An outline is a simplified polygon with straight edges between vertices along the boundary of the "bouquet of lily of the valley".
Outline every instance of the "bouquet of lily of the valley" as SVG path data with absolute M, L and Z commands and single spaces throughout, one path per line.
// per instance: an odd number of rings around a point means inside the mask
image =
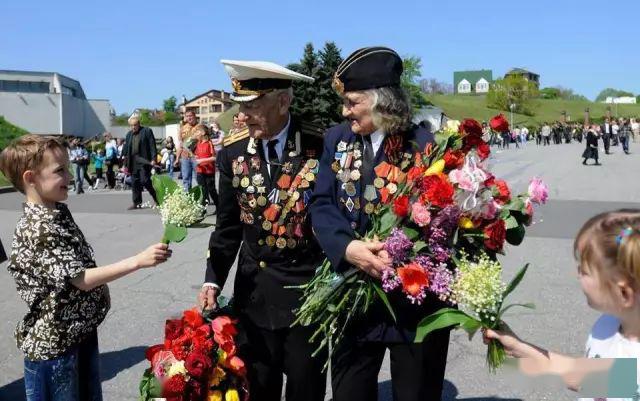
M 186 310 L 181 318 L 166 321 L 164 343 L 149 347 L 144 354 L 151 365 L 144 373 L 140 385 L 140 401 L 149 401 L 161 397 L 169 401 L 207 401 L 212 400 L 247 401 L 249 397 L 248 383 L 246 377 L 246 368 L 242 359 L 237 356 L 235 337 L 237 333 L 234 320 L 226 316 L 219 316 L 210 321 L 202 316 L 198 310 Z
M 186 238 L 187 232 L 187 228 L 202 220 L 206 208 L 201 204 L 204 194 L 201 186 L 195 186 L 188 193 L 181 187 L 170 177 L 166 175 L 152 175 L 152 182 L 156 195 L 164 229 L 162 240 L 163 243 L 180 242 Z
M 365 313 L 374 301 L 382 301 L 395 319 L 394 311 L 385 294 L 401 291 L 411 303 L 421 304 L 430 293 L 444 301 L 452 301 L 451 289 L 456 277 L 455 261 L 462 251 L 475 255 L 487 254 L 492 260 L 503 251 L 504 242 L 519 246 L 525 236 L 525 226 L 531 223 L 533 216 L 533 203 L 545 203 L 547 196 L 546 185 L 538 178 L 532 179 L 527 193 L 512 196 L 509 186 L 489 172 L 485 162 L 490 152 L 489 146 L 482 138 L 482 128 L 476 120 L 467 119 L 462 124 L 450 121 L 445 128 L 437 133 L 435 144 L 429 144 L 414 154 L 405 153 L 395 158 L 394 164 L 384 162 L 375 167 L 376 178 L 374 182 L 379 200 L 371 216 L 371 229 L 363 239 L 382 242 L 394 264 L 383 275 L 381 283 L 355 268 L 341 274 L 333 271 L 329 262 L 325 261 L 311 281 L 303 287 L 303 303 L 297 312 L 297 325 L 318 324 L 314 337 L 321 337 L 319 349 L 327 346 L 331 350 L 341 339 L 345 330 L 355 317 Z M 508 124 L 501 115 L 492 119 L 492 126 Z

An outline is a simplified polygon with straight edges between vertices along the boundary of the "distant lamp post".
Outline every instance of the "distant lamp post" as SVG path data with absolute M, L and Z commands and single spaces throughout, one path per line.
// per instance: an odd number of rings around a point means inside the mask
M 590 114 L 589 116 L 590 111 L 589 107 L 586 107 L 584 113 L 585 111 L 585 120 L 584 124 L 588 126 L 589 124 L 589 120 Z
M 611 119 L 611 106 L 607 106 L 606 109 L 606 118 Z
M 567 122 L 567 114 L 566 110 L 563 110 L 561 113 L 562 118 L 562 122 L 563 124 Z

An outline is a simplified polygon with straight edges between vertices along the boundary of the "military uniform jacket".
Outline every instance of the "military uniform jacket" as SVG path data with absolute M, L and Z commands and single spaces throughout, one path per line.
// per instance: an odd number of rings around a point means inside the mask
M 359 169 L 361 165 L 362 137 L 353 133 L 347 122 L 329 129 L 325 135 L 323 154 L 320 163 L 320 168 L 310 208 L 313 226 L 317 239 L 335 270 L 344 271 L 352 267 L 345 260 L 345 252 L 349 243 L 359 235 L 364 236 L 369 228 L 369 215 L 377 210 L 379 202 L 379 189 L 387 184 L 372 173 L 368 182 L 363 182 L 365 176 Z M 354 324 L 355 336 L 366 341 L 413 342 L 416 326 L 420 319 L 444 305 L 434 297 L 428 297 L 421 306 L 412 305 L 402 294 L 396 292 L 388 294 L 397 318 L 396 324 L 381 301 L 373 305 L 362 319 Z M 404 157 L 408 158 L 418 150 L 423 150 L 426 144 L 434 141 L 434 135 L 423 128 L 415 126 L 405 133 L 393 135 L 387 135 L 375 156 L 374 167 L 385 161 L 395 165 Z
M 223 286 L 238 253 L 238 264 L 234 286 L 234 306 L 239 314 L 249 317 L 258 326 L 269 329 L 288 327 L 294 320 L 293 310 L 300 305 L 301 290 L 287 287 L 306 283 L 311 279 L 324 256 L 312 233 L 307 208 L 315 184 L 322 147 L 322 133 L 292 119 L 289 127 L 285 146 L 280 164 L 271 164 L 270 176 L 261 140 L 250 138 L 247 130 L 226 139 L 225 147 L 217 154 L 220 172 L 219 197 L 216 229 L 210 237 L 205 281 Z

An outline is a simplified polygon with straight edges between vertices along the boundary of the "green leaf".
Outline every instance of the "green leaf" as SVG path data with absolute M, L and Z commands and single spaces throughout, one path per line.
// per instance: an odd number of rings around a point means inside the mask
M 201 203 L 204 197 L 204 191 L 202 187 L 203 186 L 197 185 L 199 186 L 192 187 L 190 191 L 189 190 L 189 194 L 193 196 L 196 201 L 196 202 Z
M 405 234 L 409 239 L 413 241 L 415 239 L 419 236 L 419 231 L 415 229 L 411 228 L 407 226 L 405 226 L 402 228 Z
M 419 252 L 427 246 L 426 242 L 424 241 L 417 241 L 414 243 L 413 250 L 416 254 L 417 253 Z
M 516 211 L 521 211 L 525 209 L 525 204 L 523 200 L 519 198 L 515 198 L 508 204 L 507 209 L 513 210 Z
M 530 309 L 535 309 L 535 305 L 532 303 L 525 303 L 523 304 L 517 303 L 515 304 L 511 304 L 504 308 L 502 308 L 498 314 L 498 319 L 499 321 L 506 312 L 507 311 L 513 307 L 522 307 Z
M 519 225 L 517 221 L 513 216 L 509 216 L 505 221 L 507 231 L 509 229 L 511 229 L 516 227 Z
M 151 368 L 147 368 L 144 373 L 139 386 L 140 394 L 140 401 L 147 401 L 156 398 L 161 397 L 162 390 L 159 382 L 153 373 Z
M 506 234 L 506 240 L 509 244 L 514 245 L 516 246 L 521 244 L 524 238 L 525 234 L 525 229 L 523 225 L 519 225 L 514 228 L 510 229 L 507 229 Z
M 372 283 L 372 285 L 375 290 L 387 308 L 391 315 L 394 321 L 395 323 L 396 321 L 396 317 L 392 307 L 385 292 L 379 286 L 377 283 Z
M 510 210 L 506 208 L 502 208 L 504 209 L 501 209 L 499 217 L 504 220 L 506 220 L 510 215 Z
M 381 219 L 380 230 L 380 235 L 384 235 L 390 232 L 392 228 L 396 226 L 397 220 L 397 216 L 389 209 L 382 215 Z
M 156 174 L 151 177 L 153 187 L 156 193 L 156 198 L 158 202 L 158 205 L 161 205 L 168 194 L 172 193 L 174 191 L 178 188 L 178 184 L 169 176 L 165 174 Z
M 444 308 L 431 315 L 426 317 L 418 324 L 416 332 L 415 342 L 422 342 L 427 335 L 436 330 L 453 326 L 461 326 L 466 329 L 472 329 L 481 323 L 474 318 L 459 310 L 451 308 Z
M 167 243 L 172 242 L 178 243 L 185 239 L 187 235 L 187 228 L 178 226 L 171 224 L 166 224 L 163 237 L 163 242 Z
M 513 292 L 523 279 L 529 266 L 528 262 L 521 268 L 508 285 L 504 292 L 502 296 L 503 302 L 511 292 Z

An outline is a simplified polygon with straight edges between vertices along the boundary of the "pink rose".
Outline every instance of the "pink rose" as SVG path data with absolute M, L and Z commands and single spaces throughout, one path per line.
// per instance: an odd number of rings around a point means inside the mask
M 431 215 L 427 207 L 419 202 L 414 202 L 411 207 L 411 218 L 418 226 L 423 227 L 429 224 L 431 220 Z
M 528 193 L 532 202 L 539 204 L 544 204 L 548 198 L 548 187 L 539 177 L 535 177 L 531 179 L 528 189 Z
M 174 355 L 171 351 L 167 351 L 161 350 L 154 355 L 152 359 L 152 370 L 157 379 L 161 381 L 166 374 L 170 366 L 177 361 Z

